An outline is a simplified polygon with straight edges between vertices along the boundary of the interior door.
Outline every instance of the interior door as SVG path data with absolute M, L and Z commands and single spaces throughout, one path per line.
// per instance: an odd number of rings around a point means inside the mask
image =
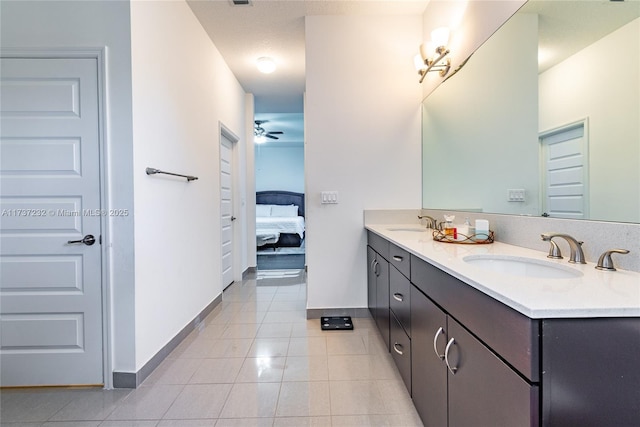
M 221 205 L 221 218 L 222 272 L 223 288 L 225 288 L 233 282 L 233 222 L 235 218 L 233 215 L 233 142 L 223 133 L 221 133 L 220 158 L 220 183 Z
M 584 130 L 584 122 L 577 125 L 572 125 L 544 135 L 540 139 L 542 144 L 544 185 L 543 208 L 548 216 L 562 218 L 579 219 L 588 218 L 588 168 L 587 143 Z
M 100 236 L 102 216 L 100 191 L 98 66 L 96 58 L 61 59 L 37 58 L 2 58 L 0 66 L 0 147 L 2 154 L 0 166 L 0 183 L 2 190 L 0 201 L 0 314 L 1 342 L 0 349 L 2 386 L 92 384 L 103 384 L 102 286 Z

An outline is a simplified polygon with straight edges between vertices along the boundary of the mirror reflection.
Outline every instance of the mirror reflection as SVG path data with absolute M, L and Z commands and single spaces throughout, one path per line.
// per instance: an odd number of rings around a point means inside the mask
M 423 103 L 423 207 L 432 209 L 477 211 L 481 212 L 640 223 L 640 1 L 548 1 L 531 0 L 472 55 L 462 70 L 439 86 Z

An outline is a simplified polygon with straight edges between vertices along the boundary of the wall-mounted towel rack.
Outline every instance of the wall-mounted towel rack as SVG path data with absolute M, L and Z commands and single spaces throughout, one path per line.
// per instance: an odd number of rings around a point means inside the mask
M 168 172 L 153 168 L 147 167 L 146 169 L 146 173 L 147 175 L 160 174 L 164 174 L 181 177 L 186 178 L 188 182 L 189 181 L 197 180 L 199 178 L 195 176 L 194 176 L 179 174 Z

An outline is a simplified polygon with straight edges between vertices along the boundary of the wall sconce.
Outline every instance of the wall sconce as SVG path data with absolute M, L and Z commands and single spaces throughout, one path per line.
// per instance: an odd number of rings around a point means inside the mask
M 422 83 L 427 73 L 433 71 L 438 71 L 440 76 L 443 77 L 448 73 L 451 67 L 451 59 L 447 57 L 446 62 L 442 60 L 451 52 L 447 47 L 449 36 L 449 28 L 443 27 L 432 31 L 431 36 L 431 42 L 420 45 L 420 53 L 414 59 L 415 66 L 420 76 L 419 83 Z

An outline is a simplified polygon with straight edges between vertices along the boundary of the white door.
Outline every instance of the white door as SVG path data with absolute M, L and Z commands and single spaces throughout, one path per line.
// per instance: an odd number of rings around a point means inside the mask
M 17 59 L 3 58 L 0 62 L 0 153 L 1 216 L 0 221 L 0 348 L 1 386 L 36 385 L 103 384 L 102 292 L 100 235 L 102 215 L 100 201 L 98 59 Z M 84 239 L 86 243 L 68 243 Z
M 233 143 L 222 131 L 221 135 L 220 154 L 220 183 L 221 205 L 221 218 L 222 272 L 223 288 L 225 288 L 233 282 L 233 222 L 235 218 L 233 215 Z
M 544 181 L 543 208 L 545 213 L 551 217 L 577 219 L 588 218 L 588 157 L 587 153 L 588 146 L 585 131 L 584 121 L 576 125 L 572 125 L 541 135 Z

